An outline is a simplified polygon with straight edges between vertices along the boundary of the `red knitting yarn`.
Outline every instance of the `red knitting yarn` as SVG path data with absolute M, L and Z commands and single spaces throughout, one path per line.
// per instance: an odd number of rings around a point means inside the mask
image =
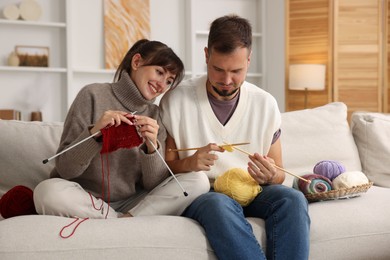
M 109 153 L 121 148 L 126 148 L 130 149 L 131 148 L 136 147 L 143 143 L 143 139 L 140 136 L 135 126 L 126 124 L 122 124 L 116 127 L 114 126 L 107 128 L 101 129 L 103 137 L 103 144 L 102 148 L 100 152 L 101 154 L 105 153 Z
M 28 215 L 37 214 L 34 204 L 33 197 L 33 191 L 27 187 L 20 185 L 14 187 L 7 192 L 1 197 L 0 202 L 0 213 L 3 218 L 9 218 L 22 215 Z

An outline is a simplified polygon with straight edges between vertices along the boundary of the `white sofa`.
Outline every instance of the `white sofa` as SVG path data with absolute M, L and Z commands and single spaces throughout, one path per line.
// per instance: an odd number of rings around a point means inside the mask
M 310 203 L 309 208 L 311 219 L 311 239 L 310 259 L 344 259 L 390 259 L 390 116 L 376 113 L 354 113 L 352 120 L 352 132 L 346 119 L 346 106 L 342 103 L 333 103 L 317 108 L 283 113 L 282 136 L 284 167 L 290 171 L 300 174 L 311 172 L 315 164 L 322 160 L 336 160 L 344 164 L 348 171 L 364 171 L 375 184 L 366 192 L 355 198 L 323 201 Z M 161 216 L 98 220 L 87 220 L 80 225 L 72 237 L 64 239 L 59 236 L 60 229 L 70 223 L 71 219 L 53 216 L 28 215 L 0 220 L 0 259 L 160 259 L 212 259 L 216 258 L 204 234 L 204 230 L 193 220 L 181 217 Z M 42 160 L 53 155 L 56 151 L 62 129 L 62 123 L 7 121 L 0 121 L 0 196 L 16 185 L 24 185 L 33 189 L 40 180 L 47 179 L 54 163 L 42 164 Z M 259 242 L 264 246 L 266 239 L 263 220 L 250 218 L 250 223 Z M 284 185 L 292 186 L 292 177 L 288 176 Z

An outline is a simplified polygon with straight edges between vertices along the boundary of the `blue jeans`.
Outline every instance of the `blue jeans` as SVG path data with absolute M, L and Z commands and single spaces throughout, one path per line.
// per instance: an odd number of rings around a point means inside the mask
M 308 204 L 306 199 L 300 191 L 281 185 L 270 185 L 268 186 L 263 186 L 263 190 L 254 200 L 251 204 L 243 208 L 234 200 L 224 194 L 211 191 L 198 197 L 186 210 L 183 214 L 183 216 L 193 219 L 200 223 L 206 231 L 206 235 L 216 255 L 220 259 L 248 259 L 252 260 L 257 259 L 275 259 L 304 260 L 308 259 L 309 251 L 309 239 L 310 219 L 308 213 Z M 252 227 L 244 217 L 257 217 L 265 220 L 266 236 L 267 236 L 266 255 L 253 234 Z

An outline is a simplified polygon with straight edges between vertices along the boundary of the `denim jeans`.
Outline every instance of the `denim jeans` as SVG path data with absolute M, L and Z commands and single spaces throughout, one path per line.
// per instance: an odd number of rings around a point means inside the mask
M 186 210 L 182 215 L 195 220 L 205 229 L 206 235 L 217 257 L 222 260 L 229 259 L 273 259 L 304 260 L 308 259 L 309 249 L 309 239 L 310 219 L 308 213 L 308 204 L 306 199 L 300 191 L 281 185 L 263 186 L 262 192 L 255 198 L 251 204 L 243 208 L 234 200 L 224 194 L 211 191 L 198 197 Z M 244 217 L 257 217 L 265 220 L 266 236 L 267 236 L 266 255 L 253 234 L 252 227 Z

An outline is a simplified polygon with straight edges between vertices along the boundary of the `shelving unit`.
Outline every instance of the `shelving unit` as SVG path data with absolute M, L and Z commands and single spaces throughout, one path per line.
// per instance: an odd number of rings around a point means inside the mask
M 2 40 L 0 51 L 0 87 L 3 88 L 7 85 L 12 85 L 12 89 L 7 88 L 6 94 L 0 95 L 0 108 L 16 108 L 22 111 L 22 120 L 29 120 L 30 113 L 35 110 L 42 111 L 43 119 L 49 121 L 64 121 L 68 109 L 77 93 L 84 85 L 94 82 L 101 82 L 112 81 L 115 71 L 104 69 L 104 55 L 102 36 L 102 15 L 102 0 L 85 0 L 81 2 L 74 0 L 35 0 L 41 5 L 43 13 L 39 21 L 10 20 L 0 19 L 0 36 Z M 15 67 L 7 66 L 7 58 L 16 45 L 41 46 L 49 46 L 49 67 Z M 86 9 L 97 13 L 96 18 L 88 19 L 90 23 L 87 31 L 79 31 L 88 26 L 88 21 L 84 21 L 82 14 Z M 21 0 L 3 0 L 0 4 L 0 11 L 8 4 L 19 4 Z M 101 60 L 95 60 L 96 55 Z M 98 27 L 95 31 L 90 29 Z M 79 25 L 82 20 L 83 26 Z M 87 52 L 86 56 L 81 55 Z
M 81 88 L 88 84 L 96 82 L 112 82 L 116 70 L 105 70 L 104 57 L 104 33 L 103 0 L 36 0 L 42 7 L 42 18 L 38 21 L 29 21 L 0 19 L 0 91 L 0 109 L 12 108 L 22 111 L 22 120 L 30 120 L 30 112 L 35 111 L 42 111 L 43 121 L 63 121 L 72 102 Z M 182 59 L 186 69 L 186 78 L 206 73 L 203 49 L 207 42 L 209 23 L 217 17 L 231 13 L 236 13 L 250 20 L 253 27 L 253 53 L 247 80 L 262 88 L 266 84 L 265 57 L 265 16 L 266 0 L 163 0 L 150 0 L 151 14 L 151 39 L 164 42 L 173 48 Z M 6 65 L 8 56 L 14 49 L 15 45 L 49 46 L 50 50 L 49 67 L 10 67 Z M 0 11 L 8 4 L 17 4 L 22 0 L 2 0 L 0 4 Z M 165 8 L 174 11 L 173 15 L 167 18 L 164 12 L 160 12 Z M 86 19 L 86 13 L 90 14 Z

